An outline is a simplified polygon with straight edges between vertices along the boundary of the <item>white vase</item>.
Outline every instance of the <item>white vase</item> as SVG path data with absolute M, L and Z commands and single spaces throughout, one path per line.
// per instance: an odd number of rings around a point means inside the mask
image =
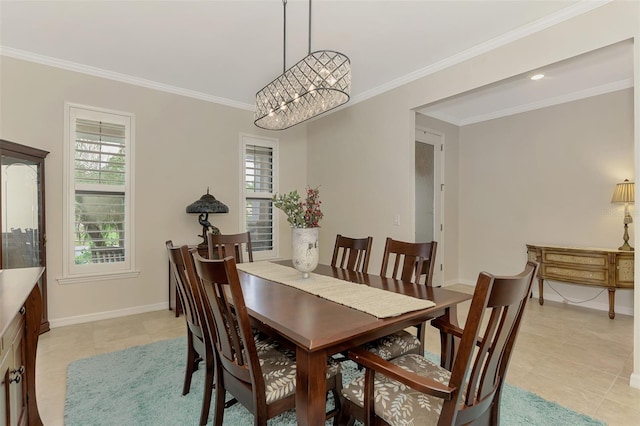
M 310 274 L 308 274 L 317 267 L 319 258 L 318 229 L 317 227 L 314 228 L 292 228 L 292 259 L 294 268 L 303 273 L 302 274 L 303 278 L 308 278 Z

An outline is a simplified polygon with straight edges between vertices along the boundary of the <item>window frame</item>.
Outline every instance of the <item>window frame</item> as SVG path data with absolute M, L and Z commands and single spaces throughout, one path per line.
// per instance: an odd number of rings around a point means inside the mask
M 240 221 L 241 229 L 248 231 L 246 219 L 246 199 L 253 198 L 272 199 L 274 195 L 278 192 L 279 150 L 279 139 L 242 133 L 240 135 L 240 193 L 242 194 L 240 202 Z M 247 191 L 245 183 L 246 173 L 246 169 L 245 158 L 247 145 L 255 145 L 263 147 L 271 148 L 273 153 L 272 161 L 272 177 L 273 181 L 272 188 L 272 192 L 268 194 L 260 192 Z M 272 222 L 272 250 L 262 251 L 253 251 L 254 260 L 264 260 L 277 258 L 279 253 L 278 248 L 278 222 L 275 207 L 273 207 Z
M 65 102 L 64 178 L 63 205 L 63 276 L 57 280 L 63 284 L 88 281 L 129 278 L 138 276 L 135 260 L 134 197 L 133 191 L 134 185 L 134 175 L 133 170 L 135 146 L 135 114 L 73 103 Z M 124 247 L 125 259 L 121 262 L 83 264 L 75 265 L 75 206 L 76 192 L 92 188 L 97 189 L 101 192 L 108 193 L 108 189 L 103 185 L 77 184 L 75 177 L 75 155 L 76 119 L 85 119 L 125 125 L 125 184 L 116 188 L 124 190 Z

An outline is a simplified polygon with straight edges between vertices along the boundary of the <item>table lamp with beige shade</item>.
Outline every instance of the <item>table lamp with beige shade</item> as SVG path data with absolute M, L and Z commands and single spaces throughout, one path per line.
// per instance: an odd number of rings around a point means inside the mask
M 625 207 L 624 222 L 624 233 L 623 238 L 624 242 L 622 246 L 617 249 L 631 251 L 635 249 L 629 245 L 628 240 L 629 240 L 628 225 L 633 222 L 633 220 L 629 210 L 629 204 L 634 202 L 635 184 L 627 179 L 623 182 L 617 184 L 610 203 L 624 203 Z

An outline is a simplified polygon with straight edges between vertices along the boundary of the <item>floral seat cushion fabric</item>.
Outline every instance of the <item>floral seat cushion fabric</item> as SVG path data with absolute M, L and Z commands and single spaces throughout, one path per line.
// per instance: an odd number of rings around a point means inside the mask
M 268 404 L 287 397 L 295 393 L 296 375 L 295 353 L 283 347 L 275 341 L 270 339 L 261 340 L 256 338 L 256 347 L 260 363 L 265 384 L 266 402 Z M 329 359 L 327 366 L 327 379 L 338 374 L 340 367 L 338 363 Z
M 376 415 L 392 425 L 423 425 L 437 424 L 442 408 L 442 400 L 414 390 L 399 382 L 388 378 L 376 372 L 374 383 L 375 401 L 375 409 Z M 450 372 L 436 364 L 421 356 L 413 354 L 408 354 L 390 361 L 404 369 L 447 385 L 450 379 Z M 361 407 L 364 407 L 364 373 L 343 388 L 342 393 L 344 397 Z
M 368 351 L 374 353 L 383 359 L 388 360 L 410 353 L 417 353 L 420 346 L 420 341 L 412 334 L 403 330 L 398 332 L 391 334 L 364 345 L 364 348 Z

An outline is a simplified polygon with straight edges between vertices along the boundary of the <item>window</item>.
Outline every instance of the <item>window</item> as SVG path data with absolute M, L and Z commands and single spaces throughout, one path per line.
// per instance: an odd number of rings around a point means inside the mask
M 133 115 L 75 105 L 67 104 L 67 130 L 65 153 L 67 180 L 65 210 L 65 277 L 123 274 L 134 270 L 132 242 L 133 238 L 132 213 L 132 174 L 131 170 L 133 147 Z
M 243 218 L 246 230 L 250 232 L 254 255 L 254 259 L 263 259 L 277 257 L 277 251 L 276 234 L 272 199 L 276 191 L 277 147 L 277 140 L 252 137 L 244 135 L 242 139 L 243 159 L 243 191 L 244 213 Z

